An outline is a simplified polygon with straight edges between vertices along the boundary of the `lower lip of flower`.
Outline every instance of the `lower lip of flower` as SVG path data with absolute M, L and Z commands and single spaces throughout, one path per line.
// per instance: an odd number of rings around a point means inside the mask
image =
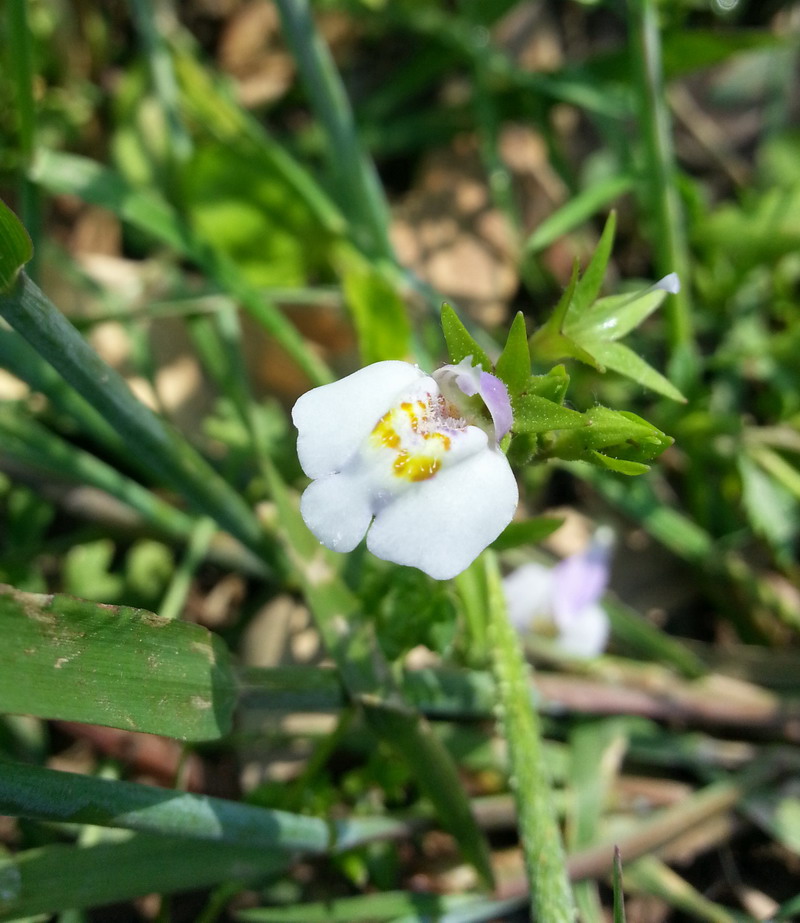
M 452 408 L 441 396 L 435 397 L 428 395 L 427 400 L 405 401 L 388 411 L 377 423 L 368 440 L 370 447 L 374 450 L 388 450 L 390 457 L 390 470 L 393 477 L 413 483 L 430 479 L 439 471 L 452 447 L 452 437 L 466 426 L 466 422 L 454 414 Z

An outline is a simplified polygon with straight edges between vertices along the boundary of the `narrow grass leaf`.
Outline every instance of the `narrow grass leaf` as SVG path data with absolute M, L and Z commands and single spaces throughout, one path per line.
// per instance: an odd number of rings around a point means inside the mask
M 405 831 L 404 825 L 381 817 L 362 817 L 330 823 L 324 819 L 173 790 L 52 770 L 42 767 L 0 761 L 0 813 L 51 822 L 81 823 L 232 845 L 256 847 L 266 850 L 298 850 L 320 855 L 334 848 L 346 849 Z
M 586 847 L 595 841 L 610 789 L 618 773 L 627 742 L 626 725 L 623 719 L 592 719 L 576 722 L 569 733 L 569 750 L 570 758 L 566 826 L 566 845 L 570 852 Z M 597 883 L 589 880 L 574 884 L 574 892 L 582 923 L 603 923 L 604 918 Z
M 7 293 L 11 291 L 23 266 L 30 261 L 33 255 L 33 249 L 31 240 L 22 224 L 16 216 L 4 203 L 0 200 L 0 293 Z
M 56 410 L 65 415 L 98 445 L 110 450 L 121 457 L 126 456 L 128 462 L 135 466 L 137 461 L 124 448 L 124 444 L 112 427 L 80 394 L 73 390 L 60 374 L 17 332 L 6 328 L 0 328 L 0 365 L 15 375 L 33 390 L 46 396 Z
M 234 295 L 243 306 L 283 347 L 315 384 L 323 384 L 331 380 L 329 371 L 323 362 L 310 351 L 296 329 L 259 290 L 247 282 L 239 268 L 227 255 L 211 246 L 183 221 L 174 209 L 156 192 L 132 187 L 116 172 L 87 158 L 74 155 L 44 151 L 37 158 L 32 175 L 41 186 L 52 192 L 76 195 L 87 202 L 107 208 L 123 220 L 144 231 L 156 241 L 166 244 L 201 267 L 224 289 Z
M 15 856 L 0 858 L 0 920 L 5 921 L 70 909 L 90 908 L 120 902 L 151 893 L 168 894 L 204 888 L 228 880 L 247 882 L 282 871 L 290 862 L 289 854 L 252 845 L 234 845 L 141 834 L 134 834 L 122 840 L 83 846 L 56 844 L 22 852 Z
M 151 491 L 88 452 L 78 448 L 32 419 L 22 408 L 0 405 L 0 453 L 34 470 L 44 473 L 57 480 L 65 479 L 93 486 L 106 492 L 135 510 L 147 524 L 170 538 L 179 540 L 187 538 L 193 527 L 192 517 L 167 503 Z
M 357 242 L 366 254 L 393 259 L 393 251 L 388 235 L 389 209 L 375 166 L 362 146 L 357 131 L 352 108 L 330 52 L 316 26 L 308 0 L 277 0 L 286 41 L 292 50 L 314 111 L 327 136 L 325 152 L 332 168 L 333 178 L 345 211 L 350 217 Z
M 161 734 L 181 740 L 213 740 L 229 733 L 236 697 L 236 683 L 227 649 L 219 638 L 197 624 L 171 622 L 143 610 L 103 605 L 66 596 L 29 594 L 0 585 L 0 626 L 4 641 L 0 649 L 0 712 L 36 715 L 43 718 L 78 721 Z
M 135 397 L 122 377 L 99 357 L 77 331 L 31 281 L 23 276 L 21 285 L 12 296 L 0 296 L 0 314 L 113 426 L 132 454 L 143 462 L 168 485 L 253 550 L 267 551 L 267 545 L 263 531 L 252 511 L 240 496 L 199 454 L 187 441 Z
M 627 174 L 612 176 L 591 185 L 575 195 L 566 203 L 542 221 L 525 243 L 524 253 L 526 259 L 549 246 L 559 238 L 583 224 L 602 208 L 632 189 L 634 185 L 634 178 Z
M 498 901 L 464 895 L 442 895 L 417 892 L 386 892 L 353 897 L 345 897 L 322 902 L 281 907 L 252 908 L 238 911 L 235 918 L 243 923 L 384 923 L 418 923 L 422 920 L 435 920 L 439 923 L 482 923 L 500 918 L 502 914 L 511 913 L 524 905 L 526 898 L 513 898 Z
M 692 919 L 704 921 L 708 923 L 737 923 L 741 918 L 722 906 L 708 899 L 688 882 L 656 857 L 651 855 L 644 857 L 626 867 L 626 880 L 630 888 L 658 897 L 676 910 L 689 914 Z
M 115 171 L 85 157 L 77 155 L 40 149 L 31 171 L 31 178 L 52 193 L 74 195 L 88 203 L 107 208 L 123 220 L 152 236 L 155 240 L 169 245 L 182 255 L 191 256 L 193 252 L 193 243 L 186 227 L 170 204 L 153 189 L 139 189 L 131 186 Z

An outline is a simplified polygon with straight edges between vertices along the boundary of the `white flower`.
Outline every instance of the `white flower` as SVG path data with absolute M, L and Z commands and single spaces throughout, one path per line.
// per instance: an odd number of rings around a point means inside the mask
M 507 577 L 503 582 L 510 622 L 521 632 L 530 631 L 553 635 L 556 644 L 563 652 L 579 657 L 593 657 L 601 653 L 607 644 L 610 628 L 607 614 L 598 602 L 606 589 L 609 573 L 609 562 L 613 536 L 610 529 L 600 528 L 586 551 L 568 557 L 553 567 L 532 563 L 522 566 Z
M 450 378 L 470 374 L 464 363 L 445 367 L 430 377 L 414 365 L 399 361 L 384 361 L 368 366 L 335 383 L 313 389 L 299 398 L 291 413 L 298 432 L 298 456 L 304 472 L 313 480 L 302 496 L 301 513 L 310 530 L 328 549 L 350 552 L 367 533 L 367 548 L 381 559 L 416 567 L 438 580 L 460 574 L 512 519 L 519 498 L 516 482 L 505 455 L 498 447 L 495 432 L 505 426 L 504 405 L 511 405 L 501 381 L 479 370 L 476 390 L 492 413 L 493 425 L 470 413 L 458 399 L 466 390 L 457 382 L 454 390 Z

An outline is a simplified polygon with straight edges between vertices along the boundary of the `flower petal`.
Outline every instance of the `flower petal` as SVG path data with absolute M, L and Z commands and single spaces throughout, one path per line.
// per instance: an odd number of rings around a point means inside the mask
M 401 361 L 389 360 L 370 365 L 336 382 L 313 389 L 300 397 L 292 410 L 293 421 L 298 431 L 297 453 L 303 470 L 310 478 L 319 478 L 342 469 L 355 454 L 381 417 L 392 405 L 403 390 L 426 375 L 415 366 Z
M 613 543 L 613 533 L 608 527 L 601 527 L 597 531 L 588 548 L 583 552 L 569 556 L 554 567 L 553 611 L 556 621 L 565 623 L 574 614 L 597 602 L 606 590 L 610 573 L 610 560 Z
M 488 544 L 494 540 L 512 519 L 518 500 L 518 487 L 507 460 L 501 452 L 487 448 L 445 469 L 397 497 L 378 514 L 367 536 L 367 547 L 377 557 L 400 564 L 417 567 L 435 579 L 449 579 L 464 570 Z
M 566 653 L 578 657 L 595 657 L 603 652 L 607 644 L 610 631 L 610 625 L 608 616 L 603 608 L 597 603 L 586 607 L 565 622 L 556 617 L 556 624 L 558 629 L 557 646 Z
M 529 563 L 518 568 L 503 580 L 503 587 L 510 621 L 518 632 L 528 632 L 535 619 L 552 619 L 552 598 L 554 582 L 552 568 L 538 563 Z
M 368 489 L 364 479 L 357 473 L 346 472 L 333 474 L 314 481 L 308 486 L 301 498 L 301 514 L 306 524 L 315 536 L 330 549 L 339 552 L 351 552 L 365 535 L 372 518 L 372 508 Z

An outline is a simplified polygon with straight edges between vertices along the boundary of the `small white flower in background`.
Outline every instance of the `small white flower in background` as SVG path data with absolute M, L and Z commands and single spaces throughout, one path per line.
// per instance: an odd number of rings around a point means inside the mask
M 585 551 L 568 557 L 552 567 L 534 563 L 521 566 L 503 581 L 510 620 L 518 631 L 546 634 L 554 637 L 554 643 L 565 653 L 579 657 L 593 657 L 601 653 L 607 644 L 610 628 L 607 614 L 599 603 L 608 583 L 613 536 L 611 528 L 600 527 Z
M 518 500 L 517 484 L 507 460 L 497 444 L 512 424 L 510 401 L 504 383 L 465 360 L 428 375 L 415 366 L 401 361 L 380 361 L 333 383 L 313 389 L 299 398 L 291 413 L 298 432 L 298 455 L 303 470 L 313 480 L 302 496 L 301 511 L 307 526 L 324 545 L 337 552 L 352 551 L 366 534 L 368 549 L 381 559 L 418 568 L 436 579 L 447 579 L 461 573 L 512 519 Z M 476 395 L 486 404 L 492 424 L 470 409 Z

